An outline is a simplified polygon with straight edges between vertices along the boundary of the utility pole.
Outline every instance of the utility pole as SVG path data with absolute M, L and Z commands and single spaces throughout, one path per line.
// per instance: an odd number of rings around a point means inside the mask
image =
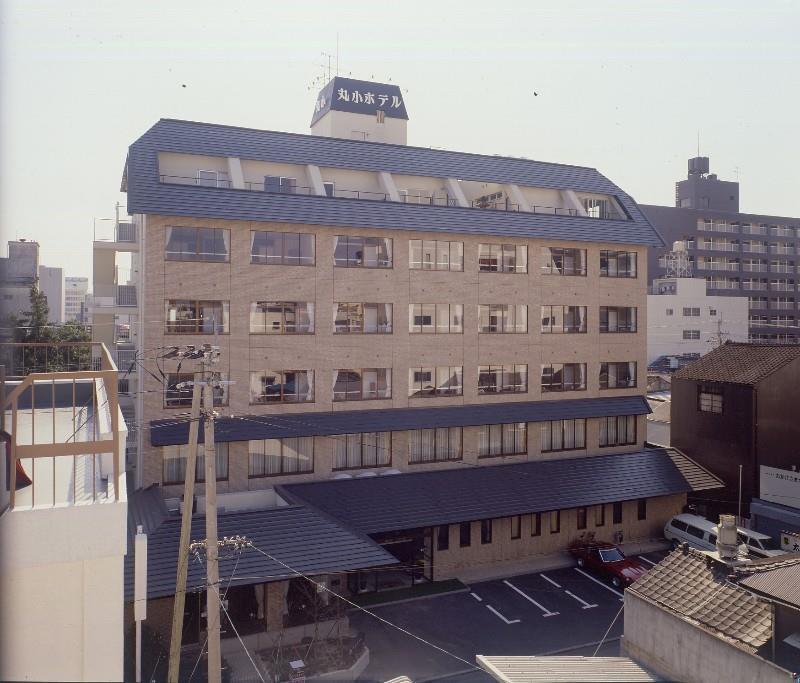
M 207 599 L 208 665 L 208 683 L 221 683 L 220 620 L 219 570 L 218 563 L 216 482 L 216 468 L 213 393 L 216 378 L 210 370 L 210 364 L 216 362 L 219 352 L 215 349 L 203 359 L 206 370 L 203 385 L 205 478 L 206 501 L 205 506 L 207 569 L 207 584 L 206 595 Z
M 201 398 L 202 372 L 195 371 L 194 376 L 191 413 L 189 429 L 189 440 L 185 471 L 184 500 L 179 548 L 179 556 L 174 600 L 168 674 L 168 683 L 178 683 L 179 677 L 180 655 L 184 614 L 192 513 L 194 497 L 194 490 Z

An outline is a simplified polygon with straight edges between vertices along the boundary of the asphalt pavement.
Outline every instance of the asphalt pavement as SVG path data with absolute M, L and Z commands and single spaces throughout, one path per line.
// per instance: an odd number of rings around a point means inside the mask
M 436 596 L 405 603 L 372 608 L 374 614 L 392 624 L 387 624 L 366 613 L 354 611 L 350 615 L 351 626 L 365 633 L 371 662 L 359 681 L 380 682 L 405 674 L 417 683 L 435 680 L 481 683 L 493 680 L 481 671 L 476 671 L 475 658 L 476 654 L 497 655 L 593 654 L 600 642 L 605 641 L 599 654 L 610 656 L 618 654 L 623 625 L 623 593 L 605 581 L 575 566 L 470 584 L 470 592 Z M 655 552 L 639 556 L 645 566 L 660 560 L 667 553 Z

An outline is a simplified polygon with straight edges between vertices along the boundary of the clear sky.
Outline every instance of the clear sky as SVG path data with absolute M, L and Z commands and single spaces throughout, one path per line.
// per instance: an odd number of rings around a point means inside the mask
M 162 116 L 306 133 L 328 53 L 335 53 L 339 33 L 340 75 L 394 82 L 403 87 L 409 113 L 409 144 L 595 166 L 643 203 L 673 204 L 675 181 L 685 176 L 686 160 L 700 147 L 721 179 L 741 180 L 741 210 L 800 217 L 800 39 L 800 2 L 761 0 L 649 1 L 571 0 L 375 2 L 365 1 L 136 0 L 0 0 L 0 231 L 3 240 L 25 236 L 41 242 L 43 264 L 65 267 L 65 274 L 90 276 L 93 218 L 112 216 L 115 201 L 125 201 L 118 188 L 128 145 Z

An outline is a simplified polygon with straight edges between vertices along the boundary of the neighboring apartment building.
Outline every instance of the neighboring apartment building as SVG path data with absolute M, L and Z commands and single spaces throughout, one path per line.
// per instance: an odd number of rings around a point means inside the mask
M 647 346 L 648 366 L 661 356 L 678 356 L 691 353 L 705 354 L 726 340 L 748 342 L 748 304 L 743 298 L 715 296 L 709 294 L 704 279 L 687 277 L 672 277 L 655 280 L 648 295 L 647 310 Z
M 645 424 L 647 249 L 661 241 L 632 198 L 592 168 L 406 146 L 406 109 L 398 87 L 337 78 L 320 94 L 310 136 L 161 119 L 130 147 L 123 184 L 141 248 L 137 291 L 140 337 L 150 370 L 158 349 L 165 350 L 154 372 L 139 371 L 140 421 L 150 427 L 142 436 L 138 462 L 140 485 L 157 484 L 170 500 L 182 495 L 187 439 L 192 363 L 169 357 L 169 346 L 219 344 L 224 385 L 218 394 L 217 463 L 219 497 L 263 493 L 298 506 L 312 505 L 350 529 L 370 536 L 422 580 L 458 575 L 471 567 L 500 565 L 561 549 L 580 533 L 634 541 L 660 536 L 666 518 L 684 508 L 687 492 L 719 484 L 675 450 L 644 450 Z M 354 591 L 378 589 L 380 572 L 350 573 L 347 585 Z
M 724 481 L 725 489 L 690 495 L 713 517 L 720 513 L 737 514 L 741 482 L 742 515 L 747 516 L 751 499 L 759 496 L 760 465 L 787 469 L 798 464 L 798 444 L 800 437 L 797 407 L 800 403 L 800 346 L 727 343 L 674 373 L 671 386 L 671 445 L 695 460 Z
M 738 206 L 738 183 L 719 181 L 715 175 L 708 175 L 708 158 L 689 159 L 690 177 L 676 184 L 676 208 L 642 205 L 642 210 L 668 244 L 678 240 L 686 243 L 695 276 L 705 278 L 709 295 L 747 298 L 749 310 L 749 337 L 752 342 L 796 343 L 800 335 L 798 292 L 800 257 L 800 219 L 740 212 Z M 650 280 L 662 279 L 668 272 L 667 250 L 657 246 L 648 253 Z
M 693 681 L 700 683 L 732 682 L 796 683 L 800 668 L 800 556 L 786 555 L 745 563 L 729 563 L 684 545 L 673 552 L 625 591 L 623 652 L 664 680 Z
M 65 322 L 65 281 L 62 268 L 48 267 L 40 264 L 38 272 L 38 282 L 40 291 L 46 296 L 49 311 L 48 322 L 59 324 Z
M 25 240 L 8 241 L 8 257 L 0 258 L 0 339 L 5 341 L 13 339 L 12 317 L 30 309 L 30 289 L 37 282 L 39 267 L 39 247 L 38 243 Z
M 86 305 L 88 293 L 88 278 L 71 276 L 65 278 L 65 287 L 64 320 L 70 322 L 76 322 L 82 324 L 88 324 L 87 307 Z
M 125 439 L 125 423 L 117 407 L 116 388 L 117 371 L 107 351 L 99 345 L 48 345 L 46 357 L 39 347 L 0 344 L 0 358 L 6 380 L 0 394 L 3 405 L 0 432 L 0 567 L 0 680 L 92 681 L 121 681 L 123 676 L 123 574 L 126 549 L 126 479 L 121 449 Z M 25 374 L 32 362 L 39 371 L 35 374 Z M 62 373 L 67 357 L 71 371 Z

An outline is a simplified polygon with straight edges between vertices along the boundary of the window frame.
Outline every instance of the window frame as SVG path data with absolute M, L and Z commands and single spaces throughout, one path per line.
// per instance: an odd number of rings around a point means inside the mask
M 478 304 L 478 334 L 527 334 L 529 330 L 528 304 Z M 500 322 L 493 326 L 491 322 L 493 314 Z M 484 327 L 483 321 L 485 315 L 489 323 Z M 520 318 L 524 319 L 524 323 L 520 323 Z
M 313 403 L 315 400 L 315 373 L 314 369 L 283 369 L 277 370 L 269 368 L 262 370 L 250 370 L 249 405 L 258 405 Z M 253 389 L 253 382 L 257 375 L 262 376 L 272 374 L 276 376 L 275 379 L 281 379 L 277 386 L 280 386 L 279 400 L 258 400 L 259 397 L 266 397 L 267 395 L 264 390 L 258 397 L 254 396 Z M 284 396 L 292 396 L 296 394 L 286 394 L 285 389 L 287 382 L 287 373 L 306 373 L 306 383 L 309 388 L 308 398 L 295 400 L 286 400 Z M 276 386 L 275 382 L 267 385 L 261 380 L 261 386 L 265 390 L 267 386 Z M 297 385 L 296 379 L 294 384 Z
M 587 250 L 578 248 L 546 247 L 542 247 L 542 258 L 540 272 L 544 275 L 553 275 L 569 277 L 587 277 Z M 563 266 L 571 252 L 575 252 L 580 257 L 575 259 L 575 254 L 572 253 L 573 263 L 579 262 L 582 257 L 582 269 L 574 266 L 567 271 Z M 559 256 L 562 260 L 562 270 L 558 271 L 554 261 L 553 256 Z
M 187 389 L 170 388 L 183 382 L 194 382 L 194 372 L 166 372 L 165 384 L 163 394 L 163 408 L 168 410 L 170 409 L 191 407 L 192 401 L 193 388 Z M 213 402 L 214 407 L 224 407 L 229 405 L 229 384 L 222 383 L 212 388 Z M 228 373 L 220 373 L 220 380 L 227 381 Z M 170 397 L 170 392 L 180 394 L 184 396 Z
M 541 512 L 535 512 L 531 514 L 531 537 L 539 537 L 542 535 L 541 528 Z
M 647 498 L 641 498 L 637 500 L 637 521 L 645 521 L 647 518 Z
M 440 427 L 438 428 L 427 428 L 407 431 L 407 461 L 409 466 L 414 465 L 421 465 L 444 462 L 458 462 L 463 460 L 463 427 Z M 432 451 L 433 455 L 433 459 L 412 459 L 412 451 L 414 434 L 419 433 L 420 444 L 422 441 L 422 436 L 424 432 L 432 432 L 432 439 L 433 446 Z M 439 457 L 441 443 L 439 438 L 437 438 L 439 430 L 447 430 L 447 457 Z M 454 433 L 458 434 L 457 453 L 457 457 L 451 456 L 454 451 L 452 446 L 453 442 L 452 437 Z
M 190 299 L 165 299 L 164 335 L 230 335 L 230 300 L 222 300 Z M 208 308 L 216 308 L 219 307 L 222 321 L 213 325 L 217 329 L 207 330 L 203 329 L 205 321 L 211 319 L 204 316 L 203 309 Z M 177 314 L 184 308 L 193 309 L 195 317 L 180 319 Z M 177 312 L 174 320 L 170 320 L 170 313 L 173 309 Z
M 599 386 L 600 390 L 628 389 L 637 387 L 638 379 L 638 361 L 619 361 L 617 362 L 601 362 L 600 366 L 599 381 Z M 630 366 L 633 363 L 633 371 L 631 375 L 632 383 L 624 384 L 619 384 L 619 366 Z M 615 381 L 612 387 L 611 380 L 612 375 L 610 366 L 617 366 L 614 373 Z M 626 367 L 625 372 L 630 368 Z
M 250 303 L 249 324 L 249 334 L 254 335 L 275 336 L 298 335 L 315 335 L 315 303 L 298 301 L 256 301 Z M 279 331 L 268 331 L 267 318 L 268 311 L 263 310 L 265 306 L 281 307 L 281 318 Z M 307 327 L 304 331 L 298 323 L 299 306 L 304 306 L 306 315 L 309 321 Z M 287 312 L 289 306 L 295 306 L 294 313 L 295 319 L 293 331 L 287 331 Z M 256 314 L 264 317 L 263 331 L 253 330 L 253 318 Z M 262 310 L 254 310 L 260 306 Z
M 185 485 L 185 480 L 187 455 L 180 455 L 177 457 L 166 457 L 164 453 L 164 447 L 162 447 L 162 486 Z M 218 472 L 220 460 L 224 460 L 225 465 L 224 469 L 225 473 L 223 477 L 217 474 L 216 479 L 217 482 L 229 481 L 230 454 L 229 442 L 215 442 L 215 465 Z M 195 474 L 195 483 L 205 483 L 204 443 L 197 443 L 197 456 Z M 166 462 L 169 460 L 183 460 L 184 464 L 182 468 L 182 477 L 178 479 L 168 479 L 166 475 Z M 179 454 L 181 448 L 185 448 L 189 445 L 187 443 L 172 447 L 178 449 Z
M 303 474 L 313 474 L 315 469 L 315 461 L 316 441 L 315 437 L 286 437 L 277 439 L 256 439 L 248 440 L 248 479 L 272 478 L 274 477 L 298 475 Z M 311 447 L 311 454 L 308 460 L 311 465 L 311 469 L 299 469 L 296 471 L 287 471 L 284 464 L 290 459 L 284 456 L 284 451 L 287 446 L 286 442 L 293 439 L 297 441 L 299 446 L 300 439 L 310 439 Z M 280 443 L 279 461 L 281 464 L 281 472 L 266 472 L 267 453 L 254 453 L 251 449 L 251 444 L 255 442 L 266 442 L 273 441 Z M 263 456 L 264 473 L 260 474 L 253 474 L 252 459 L 253 455 L 258 455 Z M 299 457 L 298 463 L 302 461 Z
M 638 332 L 638 307 L 634 306 L 600 306 L 599 331 L 602 334 L 634 334 Z M 608 313 L 613 310 L 616 314 L 616 326 L 614 330 L 609 329 L 609 322 Z M 627 324 L 620 325 L 620 311 L 626 311 Z M 605 313 L 605 324 L 603 320 Z
M 586 391 L 588 386 L 587 377 L 587 363 L 551 363 L 549 364 L 541 364 L 540 375 L 540 389 L 542 393 L 561 393 L 579 391 Z M 569 368 L 573 377 L 583 378 L 581 382 L 573 380 L 568 386 L 564 378 Z M 553 379 L 559 371 L 561 374 L 561 380 L 556 384 Z M 546 382 L 546 376 L 550 378 L 550 382 Z M 548 369 L 550 374 L 545 374 Z M 560 370 L 555 370 L 555 368 L 560 368 Z
M 719 415 L 724 413 L 724 392 L 720 389 L 708 384 L 697 384 L 697 412 Z
M 634 279 L 638 278 L 638 253 L 634 251 L 616 250 L 600 250 L 600 277 L 619 278 Z M 628 262 L 628 270 L 620 271 L 620 257 L 623 256 Z M 613 259 L 615 265 L 613 275 L 609 266 Z M 604 269 L 604 259 L 606 264 Z M 631 264 L 632 266 L 632 274 L 631 273 Z
M 551 535 L 560 534 L 561 530 L 561 519 L 560 510 L 553 510 L 549 512 L 549 532 Z
M 586 530 L 588 525 L 588 506 L 581 506 L 576 509 L 576 526 L 577 530 Z
M 389 335 L 393 334 L 393 303 L 373 302 L 333 302 L 333 335 L 340 335 L 357 334 L 372 335 Z M 348 312 L 347 325 L 347 329 L 338 326 L 339 314 L 342 307 L 359 307 L 355 314 L 357 322 L 360 316 L 360 324 L 357 328 L 352 325 Z M 383 307 L 384 318 L 389 322 L 382 325 L 378 324 L 374 330 L 366 330 L 367 310 L 370 307 L 376 307 L 376 321 L 380 315 L 381 311 L 379 307 Z
M 587 418 L 569 418 L 564 419 L 545 421 L 540 422 L 540 453 L 549 453 L 582 450 L 586 450 L 586 436 Z M 572 432 L 572 440 L 576 445 L 569 447 L 565 447 L 568 426 L 571 426 Z M 560 432 L 559 441 L 561 447 L 553 448 L 552 445 L 555 441 L 552 436 L 557 427 Z M 545 431 L 549 432 L 548 439 L 552 446 L 546 449 L 543 444 Z M 576 429 L 578 424 L 582 424 L 581 441 L 577 437 L 580 430 Z
M 463 334 L 464 328 L 464 304 L 422 303 L 409 303 L 409 335 L 447 334 Z M 440 324 L 440 311 L 444 310 L 447 306 L 447 331 Z M 427 307 L 433 307 L 430 317 L 430 325 L 423 322 L 417 323 L 417 319 L 423 319 L 428 315 Z
M 638 415 L 616 415 L 614 416 L 599 417 L 599 431 L 598 444 L 599 448 L 605 448 L 638 445 Z M 614 427 L 616 436 L 616 440 L 613 443 L 608 440 L 609 431 L 608 426 L 612 420 L 616 423 Z M 624 431 L 624 437 L 620 436 L 622 431 L 620 427 L 620 420 L 625 420 Z M 631 442 L 629 424 L 633 424 L 633 437 Z M 607 443 L 603 443 L 603 437 L 605 433 Z
M 612 503 L 612 524 L 623 524 L 623 501 L 617 501 Z
M 439 525 L 437 528 L 437 543 L 436 548 L 437 552 L 441 552 L 449 550 L 450 532 L 450 525 Z
M 333 370 L 333 402 L 350 402 L 372 400 L 391 400 L 392 396 L 392 368 L 382 368 L 367 367 L 363 368 L 337 368 Z M 346 389 L 342 397 L 341 390 L 339 393 L 340 397 L 337 399 L 336 386 L 339 377 L 339 373 L 359 373 L 358 383 L 360 386 L 360 398 L 350 398 L 348 397 L 351 392 Z M 380 396 L 375 396 L 365 395 L 364 373 L 372 371 L 383 371 L 386 395 Z M 345 380 L 346 387 L 350 383 L 355 383 L 355 380 Z
M 459 548 L 471 547 L 472 535 L 472 522 L 461 522 L 459 525 Z
M 479 425 L 478 442 L 478 459 L 505 457 L 528 454 L 528 422 L 514 422 L 512 423 L 494 423 Z M 500 452 L 491 453 L 491 445 L 498 442 L 492 440 L 493 432 L 499 431 L 499 438 Z M 513 427 L 513 431 L 509 434 L 507 427 Z
M 343 437 L 346 449 L 345 458 L 349 459 L 349 453 L 350 437 L 359 437 L 359 463 L 355 465 L 346 464 L 340 467 L 337 463 L 339 453 L 337 448 L 334 449 L 333 458 L 333 465 L 331 469 L 334 472 L 391 467 L 392 463 L 392 432 L 388 431 L 380 431 L 376 432 L 359 432 L 334 435 L 327 437 L 338 441 L 336 443 L 342 443 Z M 375 444 L 376 455 L 375 464 L 365 464 L 365 451 L 371 447 L 371 444 L 365 443 L 365 438 L 374 434 L 376 443 Z M 388 452 L 388 460 L 382 461 L 378 453 L 381 448 L 378 442 L 381 440 L 378 435 L 384 435 L 382 439 Z
M 393 238 L 389 237 L 364 236 L 359 235 L 334 235 L 333 264 L 334 268 L 360 268 L 378 270 L 394 269 L 394 253 Z M 384 261 L 376 260 L 376 265 L 365 265 L 365 251 L 372 246 L 380 247 L 379 241 L 382 241 L 387 254 Z M 352 249 L 358 249 L 354 246 L 357 241 L 361 242 L 360 260 L 350 258 L 349 254 Z M 343 240 L 343 245 L 347 255 L 345 259 L 337 259 L 337 254 L 340 244 L 339 240 Z
M 435 398 L 455 396 L 463 396 L 463 366 L 431 366 L 429 367 L 409 367 L 408 398 Z M 424 390 L 421 384 L 423 380 L 417 380 L 415 375 L 421 375 L 430 370 L 432 386 L 430 391 Z M 452 378 L 456 378 L 457 383 L 448 389 L 443 389 L 440 383 L 440 375 L 446 375 L 445 382 L 449 382 Z
M 464 241 L 435 240 L 409 239 L 409 269 L 414 270 L 464 272 Z M 425 261 L 424 258 L 426 251 L 425 243 L 433 244 L 433 250 L 435 257 L 433 261 Z M 447 267 L 444 267 L 444 261 L 439 259 L 440 249 L 444 252 L 444 248 L 439 246 L 447 243 Z M 415 260 L 414 249 L 418 248 L 420 256 L 420 261 Z M 457 259 L 453 261 L 453 252 L 455 248 Z M 431 267 L 425 267 L 426 263 L 432 263 Z M 455 262 L 458 267 L 452 267 Z
M 543 334 L 583 334 L 588 333 L 588 306 L 562 305 L 543 305 L 540 306 L 540 332 Z M 568 318 L 578 319 L 578 324 L 568 325 L 567 322 Z M 559 316 L 554 315 L 554 311 L 561 308 Z M 556 321 L 560 318 L 561 322 L 560 326 L 556 326 Z M 568 309 L 578 309 L 575 311 L 568 311 Z
M 230 263 L 230 230 L 226 228 L 216 228 L 189 226 L 172 225 L 166 227 L 164 250 L 164 260 L 171 262 Z M 189 231 L 194 231 L 194 237 L 195 247 L 193 252 L 188 251 L 172 252 L 168 251 L 174 230 Z M 209 230 L 211 234 L 206 237 L 216 246 L 220 241 L 226 248 L 226 252 L 223 254 L 216 252 L 207 255 L 200 246 L 204 242 L 203 235 Z
M 480 535 L 481 545 L 487 545 L 492 544 L 493 540 L 493 519 L 482 519 L 481 522 L 481 533 Z
M 529 393 L 528 364 L 505 364 L 503 365 L 478 365 L 478 395 L 489 395 L 512 394 Z M 511 383 L 506 379 L 516 377 L 521 381 L 517 383 Z M 497 383 L 498 373 L 501 380 Z
M 510 523 L 509 521 L 510 531 L 510 536 L 511 540 L 517 540 L 521 539 L 522 531 L 521 527 L 522 515 L 515 515 L 510 517 Z
M 527 245 L 523 245 L 511 243 L 478 243 L 478 271 L 511 274 L 527 274 L 529 269 L 528 249 Z M 512 248 L 514 263 L 513 269 L 506 266 L 506 261 L 511 258 Z M 488 259 L 487 263 L 482 263 L 483 252 L 488 252 Z M 523 262 L 522 266 L 519 265 L 520 257 Z M 492 259 L 498 259 L 493 264 Z
M 250 249 L 250 263 L 254 265 L 267 265 L 312 267 L 316 266 L 316 237 L 314 233 L 259 230 L 251 230 Z M 254 248 L 258 235 L 267 235 L 280 236 L 281 253 L 280 260 L 270 260 L 277 258 L 266 253 L 266 243 L 263 256 L 254 252 Z M 298 253 L 296 257 L 289 256 L 287 246 L 286 235 L 296 236 L 298 240 Z M 302 253 L 309 245 L 303 242 L 310 242 L 310 256 Z M 265 241 L 269 239 L 265 237 Z

